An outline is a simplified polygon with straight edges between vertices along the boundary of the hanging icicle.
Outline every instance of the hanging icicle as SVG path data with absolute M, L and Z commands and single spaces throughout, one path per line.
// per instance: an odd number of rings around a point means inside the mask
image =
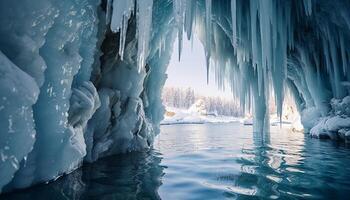
M 210 56 L 211 46 L 212 28 L 211 20 L 212 6 L 212 1 L 210 0 L 206 0 L 205 4 L 205 8 L 206 18 L 205 17 L 206 25 L 206 33 L 205 51 L 206 61 L 207 79 L 207 84 L 209 84 L 209 80 L 210 62 Z
M 111 30 L 114 32 L 120 32 L 119 50 L 118 53 L 121 57 L 122 60 L 123 58 L 125 45 L 126 35 L 128 25 L 128 21 L 134 9 L 134 0 L 114 0 L 113 3 L 112 10 L 113 8 L 111 19 Z M 110 6 L 111 2 L 108 0 L 107 3 L 107 24 L 109 20 Z
M 153 0 L 138 0 L 137 3 L 137 26 L 138 48 L 138 70 L 139 72 L 143 69 L 146 64 L 146 60 L 148 55 L 149 49 L 149 42 L 151 33 L 152 23 L 152 18 Z

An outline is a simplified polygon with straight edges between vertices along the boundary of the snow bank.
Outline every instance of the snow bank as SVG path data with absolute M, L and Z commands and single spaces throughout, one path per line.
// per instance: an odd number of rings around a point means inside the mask
M 170 107 L 167 107 L 164 119 L 161 121 L 161 125 L 180 124 L 195 124 L 214 123 L 223 123 L 238 122 L 242 119 L 241 118 L 226 116 L 219 116 L 207 115 L 205 109 L 199 107 L 195 104 L 188 109 L 182 109 Z
M 316 124 L 310 131 L 311 136 L 319 138 L 344 139 L 342 140 L 350 141 L 350 95 L 341 100 L 337 99 L 332 99 L 331 103 L 332 111 L 330 112 L 330 116 L 324 117 L 319 119 L 319 120 Z

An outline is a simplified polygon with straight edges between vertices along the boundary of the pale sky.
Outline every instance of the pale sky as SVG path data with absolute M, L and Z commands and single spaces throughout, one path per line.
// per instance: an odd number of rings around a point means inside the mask
M 209 86 L 207 85 L 206 74 L 206 69 L 205 56 L 204 49 L 199 39 L 194 36 L 193 41 L 193 49 L 190 40 L 189 42 L 185 36 L 183 42 L 183 46 L 180 63 L 178 60 L 178 43 L 177 38 L 174 44 L 174 48 L 173 52 L 167 72 L 168 78 L 165 84 L 165 87 L 190 87 L 194 89 L 196 93 L 201 95 L 208 96 L 218 96 L 226 98 L 232 98 L 232 94 L 228 91 L 223 92 L 218 89 L 215 84 L 214 74 L 210 74 Z

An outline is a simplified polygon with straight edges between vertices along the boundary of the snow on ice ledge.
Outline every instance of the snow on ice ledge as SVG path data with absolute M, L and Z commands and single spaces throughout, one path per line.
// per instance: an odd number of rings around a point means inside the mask
M 339 100 L 333 99 L 331 102 L 332 107 L 332 111 L 329 116 L 321 118 L 316 124 L 310 131 L 311 136 L 319 138 L 343 139 L 344 140 L 350 141 L 350 96 L 346 96 L 343 100 Z
M 295 98 L 305 130 L 318 137 L 347 138 L 349 131 L 349 115 L 350 49 L 346 48 L 350 43 L 350 1 L 306 0 L 298 1 L 258 0 L 196 0 L 192 1 L 180 0 L 79 0 L 69 1 L 51 0 L 23 1 L 1 0 L 0 5 L 0 140 L 0 191 L 8 191 L 52 180 L 79 167 L 84 162 L 91 162 L 108 155 L 136 150 L 142 150 L 151 146 L 155 135 L 159 133 L 159 124 L 163 117 L 164 109 L 159 95 L 166 79 L 166 68 L 170 59 L 173 42 L 177 33 L 181 58 L 182 35 L 184 30 L 188 40 L 196 34 L 205 46 L 208 74 L 212 70 L 219 88 L 231 88 L 235 98 L 240 99 L 242 110 L 254 110 L 254 131 L 261 131 L 269 125 L 268 104 L 270 93 L 274 93 L 279 114 L 281 115 L 285 87 L 289 88 Z

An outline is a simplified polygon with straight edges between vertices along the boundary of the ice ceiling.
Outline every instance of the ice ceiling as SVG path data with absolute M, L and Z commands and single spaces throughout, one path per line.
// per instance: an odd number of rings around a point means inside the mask
M 239 98 L 243 109 L 252 107 L 254 111 L 254 131 L 268 130 L 267 104 L 270 94 L 274 94 L 279 114 L 281 110 L 285 89 L 292 91 L 300 113 L 305 130 L 314 136 L 346 139 L 350 138 L 350 15 L 350 2 L 346 0 L 162 0 L 38 0 L 34 3 L 30 0 L 1 0 L 0 8 L 0 191 L 8 191 L 52 180 L 79 167 L 84 162 L 91 162 L 108 155 L 147 148 L 152 144 L 154 136 L 159 133 L 159 125 L 164 111 L 160 97 L 162 87 L 166 79 L 166 71 L 175 37 L 179 37 L 179 58 L 181 54 L 182 38 L 191 39 L 195 33 L 202 42 L 205 48 L 208 69 L 214 69 L 214 76 L 219 87 L 231 87 L 235 98 Z

